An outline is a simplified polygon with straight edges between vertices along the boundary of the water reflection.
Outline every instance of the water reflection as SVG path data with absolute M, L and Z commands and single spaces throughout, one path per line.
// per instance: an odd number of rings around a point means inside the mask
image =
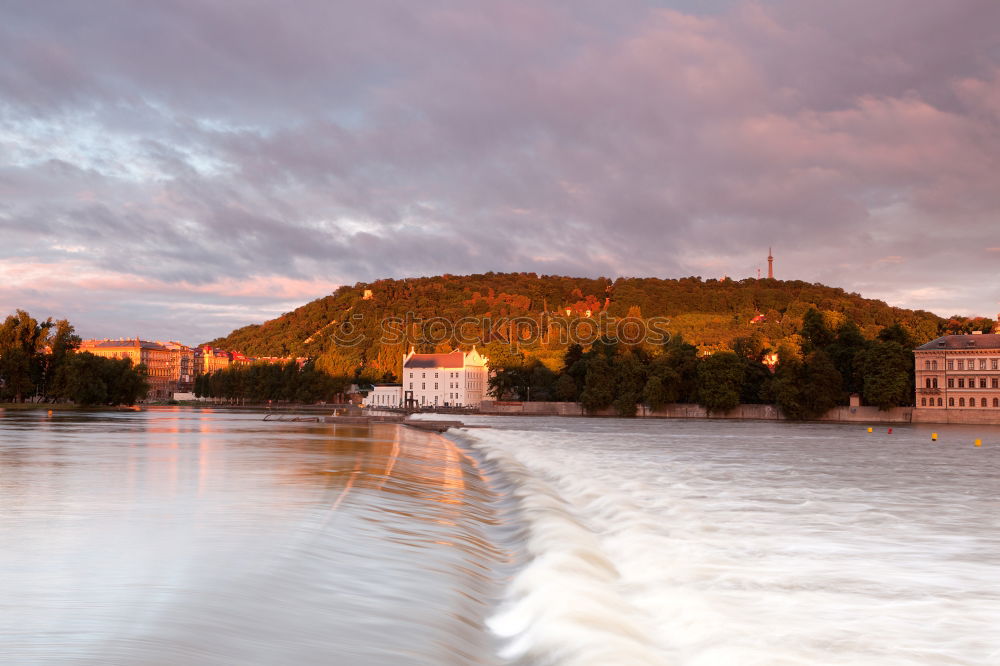
M 259 415 L 175 409 L 120 413 L 0 413 L 0 577 L 0 650 L 5 663 L 224 664 L 327 663 L 372 664 L 494 664 L 496 650 L 481 622 L 496 599 L 510 554 L 498 544 L 504 530 L 497 496 L 473 462 L 450 443 L 432 434 L 389 426 L 367 428 L 295 423 L 262 423 Z

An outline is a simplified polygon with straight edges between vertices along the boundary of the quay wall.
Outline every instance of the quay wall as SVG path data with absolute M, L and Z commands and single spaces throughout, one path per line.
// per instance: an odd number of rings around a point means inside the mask
M 916 423 L 1000 425 L 1000 410 L 994 409 L 927 409 L 914 408 L 911 422 Z
M 728 412 L 710 414 L 705 408 L 698 405 L 677 403 L 667 405 L 658 410 L 650 410 L 640 406 L 636 416 L 647 418 L 692 418 L 715 419 L 782 420 L 788 420 L 775 405 L 743 404 Z M 537 402 L 483 401 L 481 408 L 482 414 L 556 416 L 585 416 L 581 404 L 573 402 Z M 897 407 L 884 412 L 870 406 L 842 406 L 833 409 L 821 417 L 818 421 L 844 422 L 909 423 L 914 411 L 912 407 Z M 612 408 L 598 412 L 593 416 L 615 416 Z M 1000 413 L 994 416 L 1000 420 Z

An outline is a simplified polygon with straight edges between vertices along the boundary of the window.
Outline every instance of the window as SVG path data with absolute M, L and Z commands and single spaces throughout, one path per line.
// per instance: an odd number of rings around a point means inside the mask
M 965 399 L 964 397 L 959 399 L 959 405 L 960 407 L 964 407 L 965 405 Z
M 1000 369 L 1000 360 L 996 359 L 992 359 L 992 361 L 991 366 L 992 370 L 996 370 Z
M 958 381 L 958 388 L 965 388 L 965 379 L 963 378 L 959 378 Z
M 410 382 L 409 385 L 409 390 L 413 390 L 413 382 Z
M 987 364 L 986 359 L 979 359 L 979 369 L 982 370 L 986 370 L 987 368 Z
M 434 389 L 437 390 L 438 390 L 439 387 L 438 382 L 435 382 L 434 385 Z
M 981 377 L 980 380 L 979 386 L 983 389 L 987 388 L 987 378 L 985 377 Z
M 426 372 L 422 372 L 421 374 L 421 378 L 424 379 L 426 378 Z
M 413 371 L 409 372 L 409 377 L 411 380 L 414 376 L 414 373 L 412 372 Z
M 954 361 L 952 360 L 947 360 L 947 370 L 953 370 L 954 368 Z
M 955 386 L 955 382 L 954 378 L 952 378 L 948 377 L 948 388 L 954 388 Z
M 987 400 L 984 396 L 982 399 L 981 397 L 981 406 L 982 408 L 986 408 L 987 406 Z
M 994 389 L 1000 388 L 1000 379 L 996 378 L 992 378 L 991 383 L 991 387 Z
M 955 399 L 953 398 L 949 398 L 949 405 L 950 407 L 954 407 L 955 405 Z
M 929 388 L 928 389 L 932 387 L 932 382 L 931 378 L 927 378 L 925 381 L 925 388 Z
M 924 408 L 927 404 L 927 400 L 926 398 L 922 398 L 921 401 L 921 406 L 924 406 Z
M 437 372 L 436 371 L 434 375 L 435 379 L 439 378 L 439 373 Z
M 932 379 L 933 387 L 934 388 L 936 389 L 940 387 L 938 387 L 938 378 L 936 377 Z
M 426 389 L 426 384 L 427 383 L 423 382 L 421 384 L 421 389 L 424 390 Z
M 932 370 L 938 370 L 938 361 L 936 360 L 932 360 Z
M 925 370 L 929 370 L 931 369 L 931 365 L 930 360 L 925 360 Z
M 942 398 L 938 398 L 937 401 L 937 406 L 941 407 L 942 405 L 943 407 L 943 400 Z
M 1000 408 L 1000 398 L 994 398 L 993 401 L 993 407 L 996 408 Z

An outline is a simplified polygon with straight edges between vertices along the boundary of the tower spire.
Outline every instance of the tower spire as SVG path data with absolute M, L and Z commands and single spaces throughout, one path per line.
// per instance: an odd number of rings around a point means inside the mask
M 772 250 L 769 246 L 768 265 L 768 279 L 774 279 L 773 264 L 774 257 L 772 255 Z

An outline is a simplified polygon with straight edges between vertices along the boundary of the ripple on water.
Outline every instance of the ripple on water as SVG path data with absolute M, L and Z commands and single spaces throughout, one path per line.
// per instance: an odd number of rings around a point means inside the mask
M 85 663 L 126 664 L 470 664 L 487 666 L 503 663 L 496 640 L 483 624 L 516 560 L 505 540 L 516 533 L 489 472 L 451 443 L 435 435 L 398 427 L 349 428 L 315 424 L 261 423 L 259 415 L 193 410 L 143 412 L 0 415 L 0 611 L 0 650 L 5 664 Z

